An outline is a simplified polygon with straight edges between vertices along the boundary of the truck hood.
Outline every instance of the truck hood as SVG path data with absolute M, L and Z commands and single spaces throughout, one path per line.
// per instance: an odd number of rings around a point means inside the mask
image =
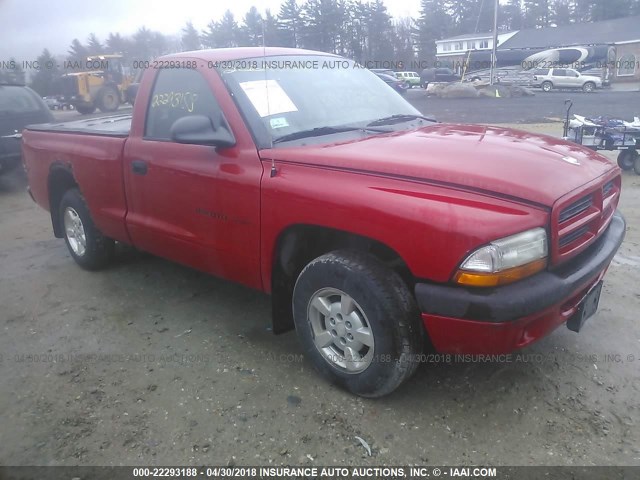
M 265 159 L 351 171 L 355 173 L 390 176 L 404 180 L 439 184 L 496 196 L 512 198 L 550 208 L 559 198 L 616 168 L 608 159 L 586 148 L 550 136 L 534 134 L 518 130 L 474 125 L 436 124 L 431 126 L 415 130 L 376 135 L 341 143 L 310 145 L 262 150 L 261 157 Z

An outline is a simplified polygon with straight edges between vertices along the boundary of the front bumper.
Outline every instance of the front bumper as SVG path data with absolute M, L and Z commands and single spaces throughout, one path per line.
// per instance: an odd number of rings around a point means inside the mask
M 608 228 L 595 244 L 576 258 L 556 269 L 543 272 L 513 284 L 496 288 L 477 289 L 427 284 L 417 284 L 415 288 L 416 299 L 421 310 L 424 325 L 435 348 L 442 353 L 485 353 L 489 354 L 506 353 L 525 346 L 541 338 L 565 322 L 578 310 L 578 306 L 592 287 L 602 279 L 613 257 L 624 239 L 626 224 L 623 216 L 616 212 Z

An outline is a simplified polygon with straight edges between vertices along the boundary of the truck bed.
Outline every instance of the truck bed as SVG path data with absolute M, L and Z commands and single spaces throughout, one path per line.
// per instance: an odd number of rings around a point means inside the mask
M 67 122 L 48 123 L 28 126 L 28 130 L 37 131 L 57 132 L 107 136 L 118 137 L 128 137 L 131 126 L 132 114 L 126 115 L 117 115 L 86 119 Z

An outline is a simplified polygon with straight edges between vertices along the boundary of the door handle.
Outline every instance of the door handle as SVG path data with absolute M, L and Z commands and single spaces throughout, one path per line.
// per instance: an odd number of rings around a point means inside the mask
M 141 160 L 133 160 L 131 163 L 133 173 L 139 175 L 146 175 L 147 171 L 148 171 L 148 167 L 146 162 Z

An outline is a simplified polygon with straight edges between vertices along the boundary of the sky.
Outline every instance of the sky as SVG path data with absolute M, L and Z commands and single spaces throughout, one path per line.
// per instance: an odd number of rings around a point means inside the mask
M 280 0 L 234 0 L 229 2 L 220 0 L 186 0 L 170 1 L 148 0 L 112 0 L 102 1 L 80 0 L 0 0 L 0 63 L 14 57 L 20 61 L 35 60 L 46 46 L 54 56 L 65 56 L 72 40 L 78 37 L 84 44 L 90 33 L 95 33 L 102 42 L 110 32 L 118 32 L 124 35 L 131 35 L 141 26 L 170 35 L 177 35 L 188 20 L 192 21 L 197 29 L 202 30 L 212 20 L 219 20 L 226 9 L 230 9 L 239 21 L 253 4 L 262 13 L 269 7 L 274 15 L 279 12 Z M 419 16 L 420 0 L 385 0 L 387 8 L 392 17 Z

